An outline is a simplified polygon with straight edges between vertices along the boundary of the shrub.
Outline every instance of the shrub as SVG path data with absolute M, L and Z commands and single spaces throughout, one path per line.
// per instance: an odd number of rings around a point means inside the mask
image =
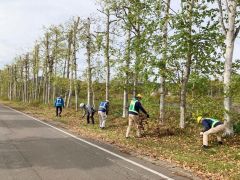
M 233 125 L 234 133 L 239 134 L 240 134 L 240 122 L 238 122 Z
M 208 117 L 215 118 L 221 120 L 223 120 L 224 109 L 222 103 L 222 99 L 211 97 L 207 96 L 209 97 L 197 97 L 193 99 L 189 100 L 189 105 L 191 109 L 192 119 L 193 120 L 195 121 L 198 116 Z

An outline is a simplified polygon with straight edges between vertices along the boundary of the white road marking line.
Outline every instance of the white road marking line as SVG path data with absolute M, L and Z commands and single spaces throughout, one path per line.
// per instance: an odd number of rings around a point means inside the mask
M 14 109 L 7 106 L 3 105 L 4 106 L 7 108 L 12 110 L 23 115 L 39 122 L 43 124 L 61 132 L 73 138 L 83 142 L 87 144 L 103 151 L 121 159 L 125 161 L 143 169 L 161 177 L 168 180 L 175 180 L 163 174 L 149 168 L 131 160 L 115 153 L 108 150 L 97 145 L 87 141 L 74 135 L 67 132 L 54 126 L 44 122 L 38 119 L 24 113 Z

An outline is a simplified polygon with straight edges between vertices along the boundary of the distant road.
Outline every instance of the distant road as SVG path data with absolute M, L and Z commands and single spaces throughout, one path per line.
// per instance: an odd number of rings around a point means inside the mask
M 126 180 L 143 180 L 148 179 L 152 180 L 169 179 L 190 179 L 171 172 L 170 168 L 156 166 L 150 163 L 120 152 L 108 145 L 101 144 L 96 142 L 91 142 L 71 134 L 61 129 L 52 126 L 33 118 L 11 109 L 0 104 L 0 179 L 3 180 Z

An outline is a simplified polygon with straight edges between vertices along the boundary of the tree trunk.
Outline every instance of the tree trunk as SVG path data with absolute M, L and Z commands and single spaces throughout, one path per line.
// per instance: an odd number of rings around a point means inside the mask
M 108 8 L 106 14 L 107 15 L 106 30 L 106 43 L 105 50 L 104 54 L 105 58 L 106 76 L 106 100 L 109 100 L 109 94 L 110 78 L 110 57 L 109 50 L 110 46 L 109 48 L 110 40 L 110 13 Z
M 140 27 L 138 24 L 137 33 L 136 39 L 135 54 L 136 59 L 135 66 L 134 78 L 133 87 L 133 96 L 136 96 L 137 92 L 138 83 L 139 79 L 139 72 L 141 68 L 140 67 L 141 58 L 140 60 L 141 51 L 140 48 L 141 44 L 140 46 L 141 38 Z
M 73 69 L 74 71 L 74 82 L 75 98 L 75 110 L 78 111 L 78 95 L 77 80 L 77 59 L 76 55 L 77 51 L 77 40 L 78 28 L 80 20 L 80 16 L 79 18 L 78 16 L 77 21 L 74 22 L 74 31 L 73 35 L 74 33 L 73 38 L 74 38 L 73 41 L 73 59 L 74 63 L 73 61 L 74 69 Z
M 43 91 L 42 100 L 45 105 L 46 103 L 46 99 L 47 93 L 46 89 L 47 85 L 47 78 L 48 74 L 47 70 L 48 72 L 47 67 L 47 58 L 45 57 L 44 61 L 43 65 L 44 63 L 43 68 L 42 83 L 42 93 Z
M 52 76 L 51 80 L 52 88 L 52 97 L 51 99 L 53 102 L 56 96 L 56 86 L 57 74 L 57 70 L 59 59 L 60 61 L 59 54 L 60 50 L 59 45 L 60 45 L 62 40 L 61 40 L 60 36 L 59 38 L 61 32 L 59 28 L 57 26 L 53 28 L 52 31 L 54 35 L 54 46 L 53 48 L 51 61 L 52 63 Z M 58 93 L 60 93 L 59 91 Z
M 72 77 L 70 77 L 70 70 L 71 70 L 73 65 L 71 61 L 72 59 L 72 35 L 73 33 L 71 29 L 68 35 L 68 55 L 67 59 L 68 57 L 67 64 L 67 79 L 69 80 L 69 84 L 68 99 L 67 96 L 67 92 L 65 96 L 66 97 L 65 99 L 67 103 L 66 106 L 67 107 L 69 107 L 71 101 L 72 89 Z
M 46 32 L 45 35 L 44 45 L 45 49 L 45 56 L 44 73 L 44 82 L 43 91 L 44 93 L 43 100 L 45 104 L 49 104 L 50 100 L 51 85 L 52 71 L 52 60 L 50 56 L 50 41 L 49 43 L 50 36 L 49 32 Z
M 180 99 L 180 128 L 185 128 L 186 112 L 186 103 L 187 89 L 187 85 L 189 78 L 192 61 L 192 24 L 192 16 L 194 4 L 194 0 L 191 0 L 191 2 L 187 2 L 188 4 L 189 9 L 189 13 L 188 18 L 187 16 L 189 22 L 188 31 L 189 35 L 188 40 L 188 47 L 186 63 L 184 69 L 183 77 L 181 86 Z
M 91 35 L 90 31 L 91 25 L 90 18 L 88 18 L 87 27 L 87 47 L 86 45 L 87 53 L 87 74 L 88 90 L 88 104 L 92 106 L 93 104 L 93 99 L 92 82 L 92 74 L 91 70 L 92 72 L 91 63 Z
M 12 98 L 12 68 L 10 65 L 8 68 L 8 74 L 9 78 L 8 85 L 8 98 L 11 102 Z
M 70 77 L 70 82 L 69 82 L 69 94 L 68 94 L 67 107 L 70 107 L 71 106 L 71 96 L 72 96 L 72 81 L 73 81 L 73 71 L 71 70 L 71 77 Z M 72 69 L 72 68 L 71 68 Z
M 130 58 L 130 54 L 131 38 L 131 32 L 129 29 L 127 33 L 126 44 L 126 53 L 125 51 L 126 55 L 125 53 L 126 66 L 125 79 L 126 77 L 125 82 L 124 88 L 123 101 L 123 113 L 122 117 L 126 118 L 127 116 L 128 118 L 128 94 L 129 78 L 129 74 Z
M 35 47 L 34 58 L 35 63 L 34 64 L 34 74 L 35 78 L 34 76 L 35 80 L 34 95 L 34 99 L 37 100 L 38 95 L 39 91 L 38 93 L 39 86 L 38 88 L 39 84 L 37 83 L 39 83 L 38 79 L 39 81 L 38 75 L 39 77 L 39 47 L 38 43 Z
M 25 83 L 24 82 L 24 58 L 23 60 L 21 56 L 19 59 L 20 63 L 20 76 L 21 82 L 21 86 L 20 90 L 21 89 L 20 94 L 21 98 L 20 96 L 21 101 L 25 102 L 24 101 L 24 87 Z
M 24 85 L 24 102 L 28 102 L 28 71 L 29 73 L 28 69 L 29 55 L 30 54 L 26 54 L 24 61 L 24 68 L 25 72 Z
M 55 77 L 53 83 L 53 87 L 52 98 L 53 102 L 56 96 L 56 84 L 57 70 L 57 64 L 55 61 L 55 66 L 54 64 L 55 68 L 54 66 L 54 72 L 55 76 L 54 74 Z
M 163 29 L 163 55 L 162 60 L 164 65 L 163 69 L 160 69 L 161 73 L 160 82 L 160 109 L 159 122 L 162 123 L 164 122 L 165 116 L 165 93 L 166 95 L 165 86 L 165 81 L 166 77 L 165 73 L 166 69 L 167 53 L 168 41 L 168 26 L 169 14 L 170 4 L 170 0 L 166 0 L 165 3 L 166 8 L 164 13 L 165 13 Z
M 13 89 L 14 87 L 13 92 L 13 96 L 16 101 L 17 97 L 17 77 L 18 79 L 17 72 L 17 66 L 15 63 L 14 68 L 14 85 Z
M 48 64 L 48 77 L 45 78 L 48 78 L 47 83 L 47 98 L 46 103 L 48 104 L 50 103 L 50 99 L 52 87 L 52 83 L 53 71 L 53 57 L 50 57 L 50 37 L 49 33 L 46 33 L 46 56 Z
M 237 1 L 235 0 L 229 0 L 229 6 L 226 8 L 229 8 L 228 19 L 228 29 L 227 31 L 225 44 L 226 46 L 225 60 L 224 73 L 224 110 L 225 108 L 224 118 L 226 125 L 226 134 L 230 135 L 233 134 L 233 127 L 230 114 L 231 114 L 231 106 L 232 108 L 231 99 L 231 94 L 230 89 L 231 81 L 232 65 L 232 61 L 234 48 L 235 38 L 236 38 L 235 33 L 235 23 L 236 13 Z

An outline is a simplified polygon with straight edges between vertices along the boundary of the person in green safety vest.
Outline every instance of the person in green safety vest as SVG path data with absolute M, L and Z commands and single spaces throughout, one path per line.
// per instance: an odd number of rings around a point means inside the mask
M 134 124 L 136 125 L 137 133 L 137 137 L 141 137 L 142 136 L 141 129 L 139 123 L 139 112 L 142 111 L 145 115 L 146 113 L 147 118 L 149 118 L 149 114 L 146 111 L 142 106 L 141 102 L 139 101 L 142 99 L 142 95 L 140 94 L 138 94 L 135 98 L 131 100 L 129 108 L 129 113 L 128 111 L 129 117 L 129 122 L 128 127 L 126 133 L 126 138 L 129 138 L 129 135 L 131 128 L 133 125 Z
M 218 143 L 220 144 L 224 144 L 222 142 L 221 135 L 219 133 L 224 131 L 225 129 L 225 124 L 220 121 L 216 119 L 210 118 L 204 118 L 201 116 L 200 115 L 197 119 L 197 123 L 201 123 L 204 128 L 200 133 L 201 136 L 203 136 L 203 143 L 202 147 L 204 148 L 208 148 L 208 135 L 211 134 L 216 134 Z

